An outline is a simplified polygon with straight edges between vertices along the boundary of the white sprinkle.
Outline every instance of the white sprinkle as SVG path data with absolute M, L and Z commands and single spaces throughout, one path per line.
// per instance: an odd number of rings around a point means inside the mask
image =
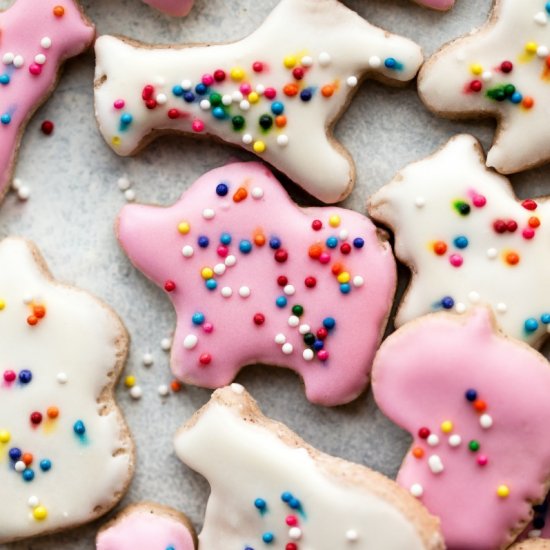
M 492 427 L 493 425 L 493 421 L 492 417 L 488 414 L 482 414 L 479 420 L 481 427 L 484 429 L 488 429 Z
M 538 57 L 543 59 L 549 56 L 550 51 L 548 47 L 544 45 L 542 45 L 537 48 L 537 55 Z
M 282 147 L 286 147 L 288 145 L 289 141 L 288 135 L 282 134 L 277 137 L 277 141 L 278 145 Z
M 353 88 L 357 86 L 358 82 L 358 80 L 356 76 L 349 76 L 346 81 L 348 87 Z
M 284 344 L 286 341 L 286 337 L 284 334 L 280 333 L 275 336 L 275 343 L 279 344 L 280 345 Z
M 14 58 L 15 58 L 14 54 L 10 52 L 6 52 L 8 53 L 5 53 L 2 59 L 3 63 L 6 65 L 10 65 L 14 62 Z
M 288 318 L 288 324 L 289 326 L 294 328 L 299 326 L 300 321 L 299 317 L 293 315 Z
M 490 259 L 494 259 L 497 258 L 498 254 L 498 252 L 496 248 L 489 248 L 486 253 L 488 258 Z
M 242 138 L 242 142 L 246 145 L 248 145 L 252 143 L 253 139 L 252 135 L 250 134 L 244 134 Z
M 202 215 L 204 219 L 209 220 L 213 219 L 215 216 L 215 212 L 214 210 L 210 208 L 207 208 L 203 210 Z
M 482 80 L 485 82 L 487 82 L 491 81 L 493 77 L 493 73 L 490 71 L 484 71 L 481 76 L 482 76 Z
M 17 461 L 14 466 L 16 471 L 19 473 L 23 472 L 26 468 L 26 464 L 22 461 Z
M 450 446 L 453 447 L 457 447 L 462 443 L 462 439 L 460 435 L 456 434 L 454 434 L 450 436 L 448 440 Z
M 38 497 L 34 496 L 30 496 L 28 500 L 28 505 L 29 507 L 34 509 L 35 508 L 39 505 L 39 501 Z
M 19 200 L 23 201 L 27 201 L 30 198 L 31 192 L 30 188 L 27 186 L 21 186 L 17 191 L 17 195 Z
M 181 86 L 184 91 L 188 91 L 191 90 L 192 86 L 192 84 L 190 80 L 186 79 L 181 82 Z
M 251 295 L 251 291 L 249 287 L 245 286 L 241 286 L 239 290 L 239 295 L 243 298 L 247 298 Z
M 358 540 L 359 536 L 356 530 L 351 529 L 347 531 L 345 536 L 347 540 L 353 542 Z
M 528 538 L 537 538 L 541 537 L 542 533 L 542 531 L 538 529 L 533 529 L 528 532 Z
M 34 59 L 35 63 L 36 63 L 39 65 L 44 65 L 46 61 L 46 56 L 43 54 L 37 54 Z
M 437 455 L 431 455 L 428 460 L 428 464 L 432 473 L 437 474 L 443 472 L 444 468 L 443 464 L 440 457 Z
M 299 326 L 299 333 L 303 335 L 309 333 L 311 330 L 310 326 L 306 324 L 303 324 Z
M 222 97 L 222 104 L 225 106 L 229 106 L 232 104 L 233 100 L 232 96 L 229 94 L 224 94 Z
M 327 52 L 323 52 L 319 54 L 319 64 L 323 67 L 325 67 L 329 65 L 331 61 L 331 57 L 330 56 Z
M 507 306 L 506 304 L 501 302 L 496 305 L 496 308 L 497 312 L 502 314 L 507 312 Z
M 258 187 L 254 187 L 251 192 L 252 197 L 257 200 L 263 198 L 264 194 L 264 192 L 262 188 Z
M 162 351 L 168 351 L 171 349 L 172 343 L 172 342 L 171 338 L 163 338 L 160 343 Z
M 466 309 L 467 309 L 465 304 L 460 302 L 458 302 L 457 304 L 456 302 L 455 311 L 460 314 L 461 314 L 465 313 Z
M 187 258 L 193 257 L 194 251 L 193 247 L 189 245 L 185 245 L 182 249 L 182 255 Z
M 242 111 L 248 111 L 250 108 L 250 104 L 248 100 L 244 100 L 244 99 L 240 102 L 239 106 Z
M 304 360 L 309 361 L 313 360 L 314 358 L 314 351 L 308 348 L 304 350 L 302 355 Z
M 169 395 L 169 389 L 168 385 L 164 384 L 160 384 L 162 385 L 159 385 L 157 390 L 159 395 L 162 397 L 165 397 Z
M 375 69 L 380 67 L 382 63 L 380 57 L 376 56 L 371 56 L 369 59 L 368 63 L 370 67 Z
M 14 178 L 14 179 L 11 186 L 14 191 L 17 191 L 22 185 L 22 180 L 19 178 Z
M 129 189 L 131 187 L 131 183 L 127 177 L 123 176 L 118 179 L 118 186 L 121 191 L 125 191 Z
M 239 395 L 243 394 L 244 390 L 244 387 L 240 384 L 236 383 L 232 383 L 230 386 L 230 387 L 233 392 L 234 393 Z
M 419 498 L 422 496 L 424 491 L 422 485 L 415 483 L 417 484 L 413 484 L 410 488 L 410 492 L 414 497 Z
M 310 56 L 304 56 L 300 61 L 301 65 L 304 67 L 311 67 L 313 64 L 313 58 Z
M 295 294 L 295 287 L 292 285 L 289 284 L 285 286 L 283 290 L 284 294 L 288 296 L 291 296 Z
M 52 43 L 52 41 L 50 37 L 45 36 L 45 37 L 42 38 L 40 43 L 41 47 L 45 49 L 49 49 L 51 47 Z
M 239 91 L 238 90 L 233 92 L 232 97 L 234 102 L 239 103 L 243 100 L 243 94 Z
M 288 343 L 283 344 L 282 349 L 283 354 L 288 355 L 292 354 L 293 352 L 293 346 L 292 344 L 287 342 Z
M 216 275 L 220 276 L 224 274 L 226 270 L 227 269 L 225 264 L 221 263 L 219 263 L 214 266 L 213 270 Z
M 291 527 L 288 532 L 288 535 L 290 539 L 295 540 L 300 540 L 302 536 L 302 530 L 298 527 Z
M 438 446 L 439 444 L 439 437 L 435 434 L 430 434 L 427 439 L 427 444 L 432 447 Z
M 206 111 L 210 109 L 211 108 L 211 104 L 209 100 L 205 99 L 204 99 L 200 101 L 199 105 L 202 110 Z
M 225 298 L 229 298 L 232 296 L 233 292 L 231 288 L 232 287 L 223 287 L 221 290 L 221 295 Z
M 21 68 L 24 64 L 24 60 L 23 56 L 19 55 L 16 55 L 13 60 L 13 65 L 17 68 Z
M 415 199 L 415 206 L 418 208 L 422 208 L 425 206 L 426 202 L 425 198 L 421 196 L 420 196 Z
M 363 286 L 364 284 L 364 278 L 361 276 L 358 275 L 353 278 L 353 285 L 358 288 Z
M 141 387 L 137 385 L 134 385 L 130 390 L 130 395 L 133 399 L 137 400 L 141 398 L 143 394 Z
M 479 303 L 481 298 L 479 293 L 475 291 L 471 291 L 468 296 L 469 301 L 473 304 L 475 304 Z
M 265 91 L 265 86 L 261 84 L 258 84 L 256 87 L 256 93 L 260 95 L 263 95 Z
M 235 256 L 234 255 L 230 255 L 226 257 L 224 262 L 227 267 L 232 267 L 236 264 L 237 260 Z
M 129 189 L 125 191 L 124 194 L 126 201 L 131 202 L 132 202 L 135 200 L 136 196 L 135 192 L 133 189 Z
M 147 353 L 143 355 L 142 361 L 144 365 L 145 366 L 149 367 L 153 365 L 154 361 L 152 354 L 148 353 Z
M 547 16 L 544 12 L 540 11 L 534 17 L 534 21 L 540 25 L 543 26 L 547 24 L 548 20 Z
M 165 93 L 158 93 L 156 97 L 156 101 L 159 105 L 163 105 L 167 103 L 168 99 Z
M 57 379 L 58 383 L 62 384 L 66 384 L 68 380 L 68 379 L 67 375 L 63 372 L 61 372 L 57 374 Z
M 339 236 L 340 240 L 345 241 L 348 239 L 349 235 L 349 231 L 346 229 L 342 229 L 339 234 Z
M 195 348 L 198 342 L 198 339 L 196 335 L 192 334 L 188 334 L 184 339 L 183 343 L 183 347 L 188 350 L 191 350 Z

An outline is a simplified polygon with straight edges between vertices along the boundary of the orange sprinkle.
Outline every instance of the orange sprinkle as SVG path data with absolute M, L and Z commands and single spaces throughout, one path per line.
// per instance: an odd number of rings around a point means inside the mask
M 447 251 L 447 246 L 445 242 L 441 241 L 438 241 L 433 244 L 433 248 L 434 252 L 438 255 L 444 255 Z
M 485 401 L 478 399 L 476 399 L 473 403 L 473 405 L 474 409 L 478 412 L 483 412 L 487 410 L 487 405 Z
M 275 122 L 275 123 L 278 128 L 282 128 L 286 126 L 287 122 L 287 119 L 285 115 L 280 115 L 276 117 Z
M 527 96 L 523 99 L 522 103 L 523 107 L 527 109 L 531 109 L 534 105 L 534 103 L 535 103 L 533 98 L 529 96 Z
M 242 187 L 239 187 L 233 196 L 233 201 L 236 203 L 242 202 L 244 200 L 248 197 L 248 193 L 246 189 Z
M 34 315 L 32 315 L 27 318 L 27 323 L 32 326 L 33 326 L 37 325 L 38 321 L 38 318 Z
M 531 228 L 536 228 L 540 226 L 540 220 L 538 217 L 534 216 L 529 218 L 528 223 Z
M 314 244 L 309 247 L 309 249 L 308 253 L 310 257 L 314 259 L 318 259 L 321 255 L 323 251 L 323 249 L 322 245 L 318 244 Z
M 414 447 L 412 450 L 412 454 L 415 458 L 420 459 L 425 455 L 424 450 L 420 447 Z
M 46 315 L 46 308 L 42 305 L 35 305 L 33 308 L 33 314 L 39 319 L 43 319 Z
M 47 414 L 48 418 L 53 419 L 54 419 L 58 418 L 59 414 L 59 410 L 57 407 L 53 406 L 47 409 Z
M 266 242 L 266 239 L 264 235 L 260 233 L 259 233 L 254 236 L 254 243 L 258 246 L 264 246 Z
M 21 458 L 21 459 L 24 463 L 27 466 L 31 465 L 33 461 L 33 455 L 30 453 L 24 453 Z
M 173 392 L 177 393 L 177 392 L 181 391 L 182 387 L 181 383 L 177 380 L 173 380 L 170 385 L 171 388 Z
M 57 17 L 63 17 L 65 13 L 64 7 L 59 5 L 58 5 L 53 8 L 53 14 Z
M 514 252 L 508 252 L 505 257 L 505 261 L 510 265 L 517 265 L 520 261 L 520 257 L 518 253 Z
M 329 84 L 322 87 L 321 90 L 322 95 L 327 98 L 331 97 L 334 93 L 335 91 L 335 87 L 331 84 Z
M 335 263 L 334 263 L 331 269 L 332 273 L 335 275 L 339 275 L 344 269 L 343 265 L 341 263 L 337 262 Z
M 283 90 L 284 94 L 290 97 L 296 96 L 298 93 L 299 89 L 297 85 L 293 83 L 284 86 Z

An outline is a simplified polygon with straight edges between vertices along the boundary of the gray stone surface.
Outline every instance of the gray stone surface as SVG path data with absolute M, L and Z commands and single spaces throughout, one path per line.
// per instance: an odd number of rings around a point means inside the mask
M 133 401 L 121 384 L 117 398 L 127 417 L 138 447 L 137 475 L 123 504 L 149 498 L 187 512 L 196 526 L 200 527 L 208 492 L 207 483 L 176 460 L 171 443 L 174 432 L 209 396 L 209 391 L 190 388 L 162 400 L 157 393 L 157 385 L 171 381 L 167 355 L 160 347 L 161 339 L 170 335 L 176 319 L 166 296 L 132 267 L 116 243 L 112 223 L 125 200 L 117 185 L 118 177 L 127 174 L 140 202 L 170 205 L 198 176 L 232 158 L 253 158 L 248 154 L 217 143 L 174 137 L 161 138 L 135 158 L 117 158 L 101 139 L 94 120 L 92 87 L 94 64 L 93 53 L 68 63 L 56 93 L 33 119 L 24 137 L 16 173 L 32 190 L 31 200 L 23 204 L 11 193 L 0 207 L 0 238 L 13 233 L 33 240 L 41 249 L 56 277 L 88 290 L 107 301 L 122 315 L 132 337 L 131 354 L 125 374 L 135 374 L 144 392 L 142 401 Z M 479 137 L 487 147 L 494 131 L 492 123 L 455 123 L 433 117 L 422 105 L 413 86 L 395 90 L 370 81 L 363 85 L 335 132 L 356 159 L 358 176 L 356 188 L 344 206 L 363 212 L 367 196 L 391 179 L 396 171 L 410 162 L 426 156 L 457 132 L 467 131 Z M 238 378 L 256 397 L 267 415 L 280 419 L 321 450 L 370 466 L 393 476 L 409 443 L 408 436 L 391 424 L 375 406 L 370 391 L 350 405 L 328 410 L 307 403 L 300 380 L 293 374 L 282 369 L 249 367 Z M 223 41 L 237 39 L 255 29 L 278 0 L 196 0 L 196 7 L 187 19 L 171 19 L 151 10 L 139 0 L 82 0 L 88 15 L 96 21 L 99 33 L 116 33 L 156 43 Z M 407 0 L 346 0 L 346 4 L 374 23 L 417 40 L 429 55 L 443 43 L 483 23 L 490 7 L 490 0 L 459 0 L 455 10 L 448 14 L 432 13 Z M 11 550 L 91 549 L 100 522 L 64 534 L 7 546 Z M 511 177 L 519 196 L 537 195 L 550 191 L 550 168 L 546 167 Z M 45 118 L 56 122 L 55 135 L 45 138 L 38 129 Z M 146 351 L 154 354 L 154 366 L 145 369 L 141 360 Z M 311 205 L 311 199 L 289 187 L 299 202 Z M 0 8 L 11 3 L 0 0 Z

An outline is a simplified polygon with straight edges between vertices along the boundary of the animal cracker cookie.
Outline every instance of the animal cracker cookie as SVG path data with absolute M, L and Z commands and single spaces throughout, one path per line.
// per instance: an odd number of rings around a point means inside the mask
M 234 384 L 214 393 L 209 403 L 193 416 L 175 437 L 176 454 L 182 461 L 208 479 L 211 487 L 203 529 L 199 537 L 200 547 L 214 550 L 232 548 L 255 550 L 267 547 L 279 550 L 328 550 L 344 548 L 397 550 L 444 549 L 444 544 L 438 529 L 438 521 L 393 482 L 368 468 L 326 455 L 309 446 L 285 426 L 263 416 L 256 403 L 241 385 Z
M 174 16 L 184 16 L 188 14 L 193 6 L 194 0 L 144 0 L 145 3 L 159 10 L 164 12 L 169 15 Z
M 134 467 L 133 444 L 124 420 L 114 401 L 113 385 L 125 362 L 128 345 L 128 336 L 121 322 L 113 311 L 89 294 L 54 282 L 36 248 L 23 240 L 9 238 L 0 242 L 0 413 L 0 544 L 15 540 L 62 530 L 91 521 L 106 512 L 118 502 L 128 486 Z
M 414 78 L 423 59 L 420 48 L 411 41 L 388 33 L 371 25 L 336 0 L 282 0 L 262 26 L 250 36 L 232 44 L 157 47 L 111 36 L 101 36 L 96 43 L 96 67 L 95 106 L 100 130 L 108 144 L 121 156 L 133 154 L 159 134 L 177 132 L 213 136 L 253 152 L 283 172 L 311 194 L 328 203 L 340 201 L 351 191 L 355 178 L 355 169 L 349 154 L 332 136 L 332 127 L 349 102 L 361 78 L 369 76 L 396 83 L 409 81 Z
M 454 0 L 414 0 L 419 4 L 434 9 L 442 11 L 448 10 L 454 6 Z
M 58 78 L 60 66 L 66 59 L 78 55 L 90 46 L 95 36 L 94 26 L 84 16 L 75 0 L 17 0 L 10 8 L 0 14 L 1 39 L 0 44 L 0 140 L 0 200 L 8 190 L 14 169 L 17 153 L 24 129 L 33 114 L 52 92 Z
M 510 550 L 550 550 L 550 540 L 544 539 L 532 539 L 515 544 L 508 549 Z
M 369 212 L 375 218 L 394 229 L 396 237 L 395 253 L 413 272 L 412 282 L 398 313 L 397 326 L 431 311 L 442 309 L 463 313 L 471 306 L 480 303 L 490 304 L 496 313 L 499 325 L 508 335 L 524 340 L 534 346 L 542 345 L 550 329 L 550 228 L 549 221 L 550 205 L 546 199 L 518 201 L 507 179 L 485 168 L 483 150 L 472 136 L 458 135 L 432 156 L 410 165 L 401 171 L 390 184 L 381 189 L 370 199 Z
M 354 400 L 367 385 L 373 357 L 380 341 L 390 310 L 396 284 L 395 261 L 385 235 L 380 233 L 368 219 L 358 213 L 334 207 L 298 208 L 266 167 L 259 163 L 234 163 L 209 172 L 194 183 L 176 204 L 167 208 L 138 205 L 125 205 L 118 219 L 118 238 L 133 264 L 168 293 L 175 307 L 178 319 L 172 352 L 172 371 L 184 382 L 211 388 L 221 387 L 231 382 L 244 365 L 261 362 L 288 367 L 303 377 L 308 400 L 325 405 L 335 405 Z
M 401 467 L 396 481 L 421 500 L 431 512 L 441 518 L 443 533 L 448 549 L 505 549 L 530 521 L 531 504 L 544 501 L 550 478 L 550 427 L 548 423 L 550 382 L 550 364 L 544 357 L 524 343 L 506 337 L 497 331 L 489 308 L 477 308 L 464 317 L 443 313 L 429 315 L 400 329 L 383 343 L 376 358 L 373 373 L 373 391 L 378 405 L 389 418 L 413 435 L 414 442 Z
M 550 160 L 550 130 L 545 117 L 550 105 L 548 98 L 548 87 L 550 79 L 550 29 L 549 20 L 550 4 L 544 0 L 495 0 L 492 14 L 487 24 L 478 31 L 448 44 L 430 58 L 420 73 L 418 85 L 420 96 L 430 109 L 439 114 L 450 117 L 491 116 L 498 120 L 497 135 L 487 158 L 487 165 L 503 173 L 514 173 Z
M 196 550 L 196 538 L 193 528 L 186 516 L 170 508 L 152 503 L 140 503 L 128 507 L 99 531 L 96 541 L 96 550 L 155 550 Z

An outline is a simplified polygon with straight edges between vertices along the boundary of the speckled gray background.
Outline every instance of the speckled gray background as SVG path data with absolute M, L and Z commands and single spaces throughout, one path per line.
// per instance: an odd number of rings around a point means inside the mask
M 100 137 L 94 120 L 92 87 L 94 64 L 92 52 L 67 65 L 56 93 L 31 121 L 22 144 L 16 175 L 33 190 L 30 201 L 21 203 L 12 192 L 0 207 L 0 237 L 15 233 L 33 240 L 40 248 L 57 278 L 86 289 L 107 301 L 120 313 L 133 339 L 126 374 L 134 374 L 143 390 L 143 399 L 134 402 L 121 384 L 117 398 L 125 413 L 137 444 L 137 473 L 123 504 L 150 498 L 188 513 L 196 527 L 200 527 L 208 492 L 207 483 L 176 460 L 171 443 L 174 432 L 209 396 L 209 391 L 191 388 L 162 399 L 156 391 L 159 384 L 171 381 L 167 353 L 161 350 L 160 341 L 170 334 L 176 320 L 167 296 L 133 269 L 116 243 L 112 223 L 125 200 L 116 183 L 126 173 L 140 202 L 170 205 L 199 175 L 236 157 L 246 159 L 252 156 L 221 144 L 174 137 L 160 139 L 135 158 L 117 158 Z M 399 168 L 432 152 L 456 132 L 467 131 L 479 137 L 487 148 L 494 128 L 490 122 L 459 124 L 435 118 L 421 105 L 413 85 L 401 90 L 366 82 L 337 127 L 336 134 L 354 156 L 357 166 L 357 185 L 344 206 L 363 212 L 367 197 L 392 178 Z M 266 414 L 281 420 L 319 449 L 372 467 L 393 476 L 409 443 L 409 438 L 379 413 L 369 392 L 348 406 L 328 410 L 307 403 L 298 377 L 282 369 L 249 367 L 237 378 L 254 394 Z M 116 33 L 156 43 L 226 41 L 240 38 L 256 28 L 278 0 L 198 0 L 189 18 L 175 20 L 157 13 L 138 0 L 82 0 L 86 12 L 97 24 L 99 33 Z M 453 12 L 442 14 L 423 9 L 408 0 L 349 0 L 345 3 L 375 24 L 417 40 L 429 55 L 443 43 L 483 23 L 492 0 L 459 0 Z M 101 521 L 65 534 L 7 546 L 1 550 L 47 550 L 91 548 Z M 550 166 L 512 177 L 516 192 L 522 197 L 550 192 Z M 38 128 L 44 119 L 53 119 L 57 127 L 53 136 L 44 137 Z M 144 352 L 154 355 L 154 365 L 147 369 L 141 364 Z M 306 204 L 311 200 L 289 186 L 299 203 Z M 0 0 L 2 9 L 12 2 Z

